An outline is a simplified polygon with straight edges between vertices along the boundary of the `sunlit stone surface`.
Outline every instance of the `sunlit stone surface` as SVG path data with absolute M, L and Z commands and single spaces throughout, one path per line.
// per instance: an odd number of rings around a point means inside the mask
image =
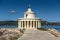
M 49 32 L 47 31 L 35 30 L 29 29 L 31 30 L 26 30 L 23 36 L 17 40 L 60 40 L 60 37 L 56 37 Z

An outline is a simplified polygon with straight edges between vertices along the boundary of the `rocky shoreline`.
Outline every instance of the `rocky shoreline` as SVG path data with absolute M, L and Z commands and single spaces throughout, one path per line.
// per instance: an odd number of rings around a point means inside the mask
M 0 40 L 16 40 L 21 37 L 24 33 L 25 30 L 24 29 L 14 28 L 0 28 Z M 59 32 L 55 29 L 48 29 L 47 31 L 56 37 L 60 37 L 60 32 Z
M 60 32 L 58 30 L 51 28 L 46 29 L 48 28 L 38 28 L 38 30 L 47 31 L 56 37 L 59 37 L 60 36 Z
M 60 32 L 55 29 L 48 29 L 49 32 L 56 37 L 60 37 Z
M 0 31 L 0 40 L 16 40 L 24 34 L 24 30 L 23 29 L 15 28 L 1 28 Z

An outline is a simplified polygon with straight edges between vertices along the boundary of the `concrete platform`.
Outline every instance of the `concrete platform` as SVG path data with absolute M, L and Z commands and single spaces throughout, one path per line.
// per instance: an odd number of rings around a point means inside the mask
M 60 37 L 56 37 L 47 31 L 43 31 L 39 30 L 35 29 L 37 30 L 31 30 L 33 29 L 29 30 L 26 30 L 23 36 L 18 39 L 19 40 L 60 40 Z

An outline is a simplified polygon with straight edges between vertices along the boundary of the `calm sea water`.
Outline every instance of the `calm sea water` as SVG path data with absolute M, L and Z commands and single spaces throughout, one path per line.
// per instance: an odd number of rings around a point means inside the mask
M 5 26 L 0 26 L 0 28 L 17 28 L 19 26 L 16 25 L 12 25 L 14 26 L 10 25 L 9 26 L 7 25 L 3 25 Z
M 59 31 L 60 31 L 60 26 L 42 26 L 42 28 L 53 28 Z M 9 26 L 7 25 L 3 26 L 0 26 L 0 28 L 17 28 L 19 26 L 15 25 L 13 26 L 11 25 Z
M 42 28 L 53 28 L 59 31 L 60 31 L 60 26 L 42 26 Z

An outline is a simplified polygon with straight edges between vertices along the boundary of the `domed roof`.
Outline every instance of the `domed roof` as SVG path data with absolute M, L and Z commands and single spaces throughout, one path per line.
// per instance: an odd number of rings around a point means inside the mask
M 29 4 L 28 9 L 25 13 L 24 16 L 24 18 L 35 18 L 35 15 L 33 11 L 31 9 Z
M 25 13 L 29 13 L 27 14 L 31 13 L 34 13 L 31 8 L 29 4 L 28 9 Z

